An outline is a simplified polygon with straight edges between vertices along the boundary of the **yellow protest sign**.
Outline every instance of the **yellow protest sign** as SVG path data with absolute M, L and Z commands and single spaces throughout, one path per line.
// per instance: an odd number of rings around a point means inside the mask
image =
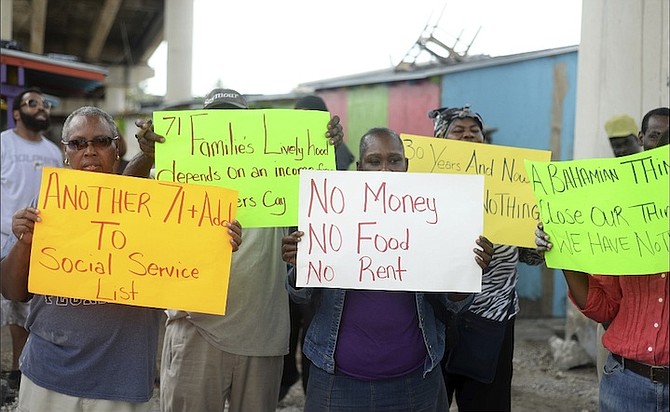
M 326 112 L 307 110 L 275 109 L 267 110 L 243 110 L 200 110 L 157 112 L 153 116 L 156 132 L 166 137 L 166 143 L 156 145 L 156 176 L 157 180 L 229 187 L 239 191 L 238 218 L 243 227 L 273 227 L 296 226 L 298 219 L 298 205 L 297 200 L 299 171 L 304 169 L 335 170 L 334 148 L 325 136 L 330 115 Z
M 233 190 L 215 187 L 188 185 L 106 174 L 64 169 L 44 168 L 38 204 L 42 221 L 35 225 L 30 264 L 29 289 L 32 293 L 147 307 L 179 309 L 196 312 L 221 314 L 225 312 L 232 248 L 225 224 L 236 216 L 237 193 Z
M 576 270 L 596 274 L 620 275 L 631 274 L 652 274 L 669 270 L 669 191 L 668 187 L 669 155 L 667 146 L 624 157 L 607 159 L 595 159 L 555 162 L 525 162 L 538 203 L 541 219 L 553 245 L 552 250 L 545 254 L 547 267 Z
M 549 151 L 484 144 L 474 144 L 470 142 L 402 134 L 406 155 L 409 160 L 409 172 L 449 173 L 454 174 L 476 174 L 485 176 L 485 189 L 483 205 L 484 211 L 484 235 L 494 243 L 535 248 L 534 231 L 539 218 L 537 205 L 524 167 L 524 160 L 548 161 L 552 157 Z

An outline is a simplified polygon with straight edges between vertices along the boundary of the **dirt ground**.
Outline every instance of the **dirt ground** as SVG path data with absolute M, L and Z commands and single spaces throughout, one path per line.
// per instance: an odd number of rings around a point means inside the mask
M 561 371 L 553 367 L 553 361 L 548 340 L 552 336 L 564 337 L 565 319 L 517 319 L 515 327 L 515 349 L 512 394 L 512 410 L 516 412 L 534 412 L 548 410 L 556 412 L 596 412 L 598 408 L 598 390 L 596 370 L 594 365 Z M 291 389 L 288 395 L 280 404 L 277 411 L 288 412 L 300 412 L 304 403 L 304 398 L 301 385 L 297 383 Z M 451 411 L 458 411 L 457 405 L 452 405 Z
M 516 319 L 514 372 L 512 392 L 512 410 L 520 412 L 534 412 L 544 410 L 561 411 L 594 412 L 598 410 L 598 392 L 595 366 L 587 366 L 564 371 L 560 371 L 554 367 L 548 339 L 552 336 L 557 335 L 563 338 L 564 319 Z M 291 388 L 287 396 L 278 406 L 277 411 L 286 412 L 301 412 L 304 404 L 304 396 L 299 382 Z M 10 363 L 11 345 L 7 328 L 2 328 L 1 339 L 2 370 L 6 370 Z M 152 412 L 158 412 L 158 389 L 152 401 Z M 0 408 L 1 412 L 15 412 L 14 404 Z M 452 405 L 451 411 L 457 411 L 457 405 Z

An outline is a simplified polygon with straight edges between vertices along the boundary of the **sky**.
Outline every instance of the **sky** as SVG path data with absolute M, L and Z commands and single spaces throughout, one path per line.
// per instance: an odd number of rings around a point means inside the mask
M 499 56 L 580 44 L 582 0 L 465 0 L 455 1 L 433 0 L 341 0 L 330 2 L 314 0 L 250 0 L 240 1 L 194 0 L 193 67 L 192 96 L 202 96 L 219 84 L 245 94 L 279 94 L 292 92 L 299 84 L 393 67 L 403 59 L 427 27 L 438 26 L 432 33 L 441 42 L 462 53 L 470 44 L 469 53 Z M 144 83 L 146 93 L 165 95 L 167 49 L 164 42 L 148 62 L 157 74 Z

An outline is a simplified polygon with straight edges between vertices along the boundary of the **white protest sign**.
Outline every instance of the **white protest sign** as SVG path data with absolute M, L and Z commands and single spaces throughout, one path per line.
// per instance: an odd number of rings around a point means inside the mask
M 304 170 L 300 173 L 299 208 L 299 229 L 305 233 L 298 246 L 296 286 L 301 287 L 325 287 L 351 289 L 453 292 L 479 292 L 481 288 L 481 270 L 474 258 L 475 241 L 483 231 L 483 210 L 481 206 L 484 189 L 484 176 L 413 173 L 322 171 Z

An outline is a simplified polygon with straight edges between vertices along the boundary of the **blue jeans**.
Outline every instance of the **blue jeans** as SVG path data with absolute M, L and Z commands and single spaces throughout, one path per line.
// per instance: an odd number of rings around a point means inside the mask
M 650 378 L 641 376 L 629 370 L 625 369 L 610 354 L 607 359 L 600 384 L 599 404 L 601 412 L 650 411 L 667 412 L 669 407 L 668 395 L 669 384 L 653 383 Z
M 401 377 L 374 381 L 364 381 L 340 374 L 330 374 L 313 365 L 310 370 L 304 412 L 345 411 L 357 411 L 366 412 L 383 411 L 422 412 L 445 411 L 449 409 L 444 382 L 439 368 L 434 369 L 423 378 L 423 367 L 419 368 L 415 371 Z

